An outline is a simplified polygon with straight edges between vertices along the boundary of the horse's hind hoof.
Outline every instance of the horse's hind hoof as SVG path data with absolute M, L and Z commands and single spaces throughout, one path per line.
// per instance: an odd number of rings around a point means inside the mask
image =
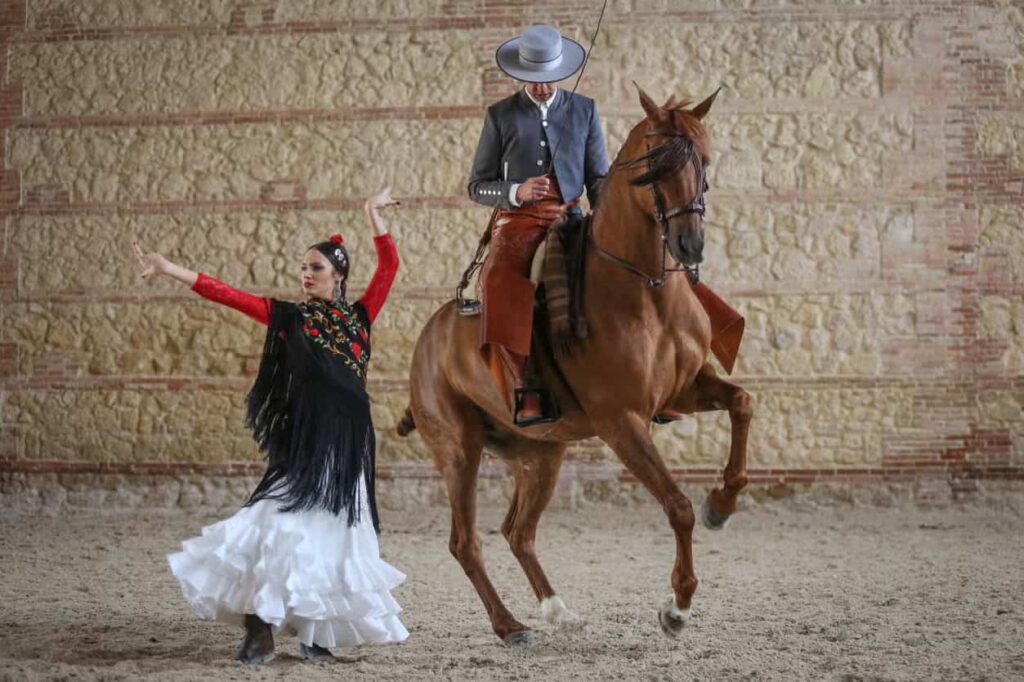
M 666 602 L 658 612 L 659 622 L 665 635 L 671 638 L 677 637 L 691 619 L 691 609 L 680 609 L 675 605 L 675 596 L 670 596 Z
M 731 515 L 723 515 L 716 513 L 709 503 L 709 500 L 705 499 L 701 506 L 701 516 L 703 525 L 710 530 L 716 531 L 724 529 Z
M 534 646 L 536 642 L 536 636 L 531 630 L 525 630 L 510 633 L 504 637 L 504 642 L 507 647 L 512 648 L 529 648 Z

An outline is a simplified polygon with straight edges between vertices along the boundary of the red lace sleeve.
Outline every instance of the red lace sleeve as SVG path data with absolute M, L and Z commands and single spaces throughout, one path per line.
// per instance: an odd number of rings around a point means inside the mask
M 234 288 L 216 279 L 200 273 L 192 289 L 197 293 L 207 299 L 228 306 L 237 310 L 265 325 L 269 324 L 270 315 L 271 299 L 259 297 Z
M 359 300 L 367 312 L 370 322 L 374 321 L 385 301 L 389 292 L 399 265 L 398 254 L 390 234 L 374 236 L 374 243 L 378 258 L 377 268 L 365 292 Z

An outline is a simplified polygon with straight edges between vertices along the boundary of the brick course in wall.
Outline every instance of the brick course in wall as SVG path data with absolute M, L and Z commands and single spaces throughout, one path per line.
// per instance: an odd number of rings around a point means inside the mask
M 515 89 L 493 64 L 493 49 L 529 22 L 552 22 L 587 45 L 598 7 L 581 0 L 415 0 L 399 3 L 170 0 L 143 13 L 140 3 L 11 0 L 0 4 L 0 226 L 0 474 L 253 475 L 261 466 L 241 427 L 240 397 L 251 380 L 261 329 L 167 284 L 139 285 L 124 247 L 133 239 L 253 291 L 288 297 L 293 262 L 303 245 L 342 226 L 358 253 L 353 285 L 366 282 L 370 255 L 359 212 L 365 194 L 392 180 L 404 207 L 392 220 L 405 267 L 378 323 L 373 388 L 382 479 L 430 478 L 432 467 L 419 439 L 399 440 L 389 432 L 405 404 L 407 363 L 419 327 L 450 291 L 488 216 L 462 193 L 484 106 Z M 1010 1 L 821 3 L 611 0 L 581 91 L 599 101 L 612 154 L 640 113 L 630 81 L 637 80 L 657 99 L 673 94 L 701 97 L 721 82 L 728 86 L 707 122 L 714 139 L 705 279 L 746 314 L 749 328 L 735 377 L 756 399 L 749 460 L 755 485 L 921 482 L 955 497 L 970 496 L 982 481 L 1024 481 L 1024 97 L 1024 9 Z M 680 482 L 712 484 L 727 456 L 728 420 L 722 414 L 655 429 L 655 439 Z M 629 480 L 605 446 L 589 442 L 574 446 L 571 475 L 583 480 Z

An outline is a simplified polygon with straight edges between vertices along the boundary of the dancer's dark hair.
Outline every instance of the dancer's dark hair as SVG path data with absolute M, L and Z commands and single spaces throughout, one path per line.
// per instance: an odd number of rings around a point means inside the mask
M 344 299 L 348 277 L 350 269 L 350 261 L 347 249 L 344 245 L 344 240 L 340 234 L 334 234 L 327 240 L 315 244 L 310 247 L 311 250 L 315 249 L 327 258 L 332 265 L 335 271 L 342 277 L 340 298 Z

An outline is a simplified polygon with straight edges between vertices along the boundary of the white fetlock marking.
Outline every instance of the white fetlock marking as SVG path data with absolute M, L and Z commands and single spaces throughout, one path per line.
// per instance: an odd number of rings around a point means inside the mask
M 541 613 L 544 620 L 551 624 L 558 625 L 574 625 L 580 622 L 579 616 L 568 609 L 561 598 L 558 596 L 552 596 L 541 601 Z
M 679 620 L 685 623 L 691 619 L 692 615 L 691 609 L 681 609 L 677 607 L 674 595 L 669 597 L 663 609 L 664 613 L 671 618 Z

